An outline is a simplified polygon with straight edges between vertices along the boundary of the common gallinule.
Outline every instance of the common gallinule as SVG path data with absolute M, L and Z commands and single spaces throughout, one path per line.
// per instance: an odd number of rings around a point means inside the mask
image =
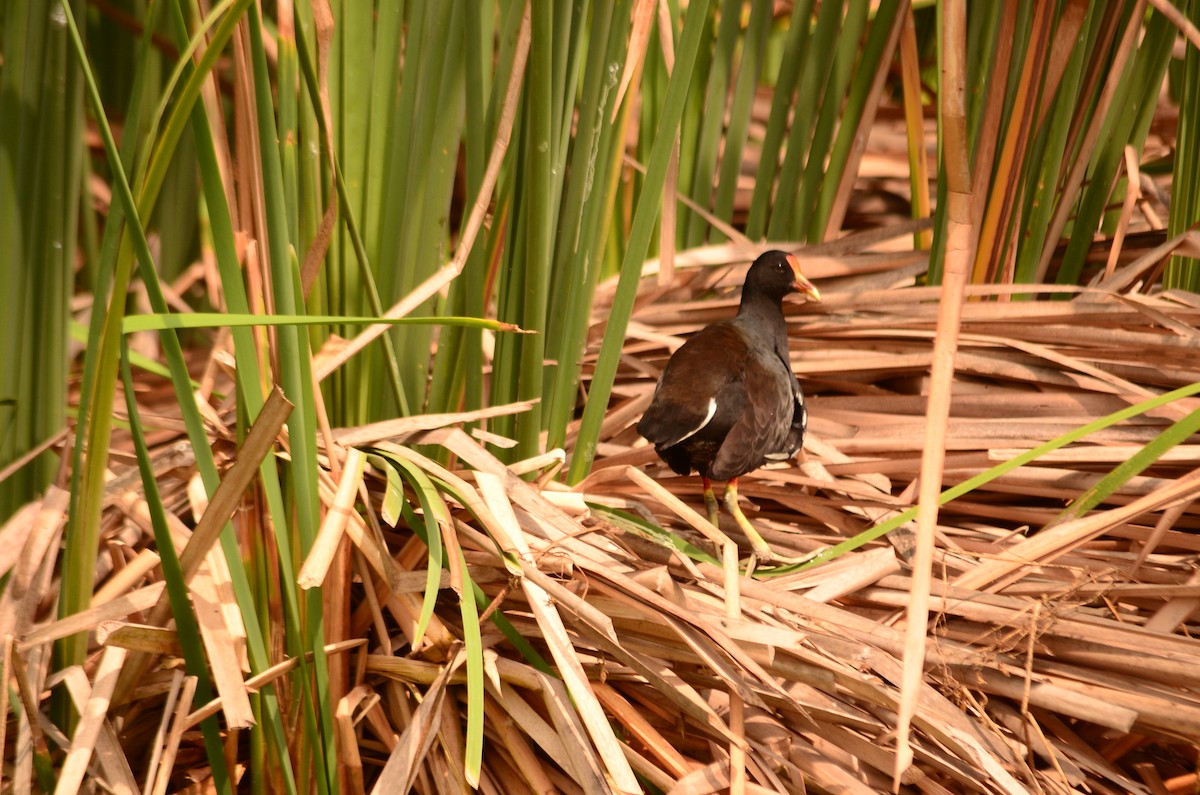
M 658 455 L 676 472 L 685 476 L 697 470 L 702 478 L 708 519 L 718 526 L 718 504 L 710 481 L 725 480 L 724 504 L 750 542 L 756 559 L 774 561 L 777 557 L 738 507 L 737 478 L 758 468 L 769 460 L 786 460 L 801 448 L 807 424 L 807 411 L 800 385 L 791 369 L 782 299 L 790 292 L 801 292 L 814 300 L 821 300 L 817 288 L 802 275 L 797 257 L 775 249 L 759 256 L 747 272 L 737 316 L 710 324 L 685 342 L 670 358 L 658 382 L 651 404 L 637 426 L 638 432 L 654 444 Z

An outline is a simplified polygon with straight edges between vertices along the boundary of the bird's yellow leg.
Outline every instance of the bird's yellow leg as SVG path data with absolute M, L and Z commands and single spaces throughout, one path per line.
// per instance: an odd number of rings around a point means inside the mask
M 766 542 L 745 516 L 738 503 L 737 484 L 737 477 L 728 481 L 724 494 L 724 500 L 726 508 L 741 529 L 750 543 L 754 557 L 761 561 L 771 561 L 778 558 Z
M 706 477 L 702 477 L 703 491 L 708 521 L 715 527 L 719 529 L 719 505 L 717 499 L 713 490 L 711 481 Z
M 737 478 L 728 481 L 724 494 L 724 499 L 726 507 L 744 533 L 752 548 L 752 559 L 749 567 L 752 572 L 757 562 L 770 562 L 788 565 L 808 562 L 821 552 L 819 551 L 798 557 L 791 557 L 780 555 L 772 549 L 744 515 L 738 503 Z

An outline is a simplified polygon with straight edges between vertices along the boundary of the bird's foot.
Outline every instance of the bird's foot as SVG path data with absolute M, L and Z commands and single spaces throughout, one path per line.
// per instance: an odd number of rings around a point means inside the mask
M 779 554 L 765 543 L 761 549 L 757 548 L 753 549 L 747 569 L 751 572 L 761 563 L 783 566 L 801 565 L 809 562 L 819 557 L 829 547 L 823 547 L 817 550 L 798 556 L 785 556 Z
M 820 553 L 816 552 L 797 557 L 784 556 L 775 552 L 744 515 L 738 502 L 737 483 L 735 478 L 727 484 L 724 496 L 726 508 L 733 517 L 751 545 L 752 552 L 749 564 L 749 571 L 752 572 L 761 562 L 776 565 L 793 565 L 807 562 Z

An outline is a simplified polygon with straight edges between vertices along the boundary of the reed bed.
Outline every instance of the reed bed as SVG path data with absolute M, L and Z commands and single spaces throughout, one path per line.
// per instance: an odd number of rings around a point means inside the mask
M 912 537 L 904 520 L 915 493 L 937 291 L 915 284 L 924 262 L 911 252 L 810 250 L 807 270 L 827 296 L 822 304 L 788 306 L 794 366 L 810 396 L 810 438 L 798 459 L 743 478 L 748 515 L 777 551 L 814 557 L 810 564 L 746 573 L 744 553 L 706 524 L 697 479 L 673 476 L 633 430 L 668 353 L 700 326 L 731 311 L 750 250 L 733 245 L 679 252 L 672 280 L 661 286 L 648 263 L 591 476 L 572 489 L 554 477 L 565 460 L 560 451 L 504 465 L 487 419 L 527 409 L 525 404 L 331 430 L 320 450 L 325 523 L 298 577 L 301 588 L 344 582 L 339 611 L 325 611 L 340 778 L 349 791 L 607 792 L 877 792 L 891 789 Z M 1200 446 L 1184 443 L 1113 485 L 1112 472 L 1200 407 L 1194 396 L 1163 401 L 988 480 L 992 468 L 1147 399 L 1199 382 L 1200 302 L 1187 293 L 1120 291 L 1096 286 L 972 287 L 964 311 L 946 457 L 946 487 L 974 483 L 940 511 L 925 669 L 910 740 L 916 758 L 894 781 L 900 792 L 1195 792 L 1200 730 L 1197 541 Z M 213 531 L 237 506 L 262 457 L 288 455 L 285 401 L 272 397 L 240 449 L 223 429 L 229 406 L 217 403 L 209 420 L 223 485 L 207 508 L 169 389 L 150 384 L 140 393 L 156 476 L 209 656 L 216 696 L 205 708 L 191 709 L 195 679 L 185 676 L 146 501 L 127 440 L 116 439 L 91 609 L 61 619 L 52 615 L 67 495 L 56 488 L 7 523 L 1 636 L 16 638 L 3 658 L 22 688 L 5 719 L 14 791 L 30 791 L 39 758 L 66 752 L 57 780 L 125 792 L 205 791 L 210 774 L 197 724 L 217 714 L 232 779 L 247 768 L 250 704 L 273 682 L 296 741 L 293 678 L 315 675 L 299 657 L 248 678 L 243 629 Z M 47 677 L 52 641 L 88 630 L 91 650 L 85 664 Z M 72 742 L 46 721 L 47 692 L 65 687 L 81 716 Z M 464 762 L 472 701 L 483 704 L 479 778 Z M 608 284 L 600 285 L 585 372 L 604 334 Z M 1063 509 L 1090 494 L 1097 505 L 1074 516 Z M 890 520 L 897 529 L 867 542 L 861 534 Z M 1134 258 L 1109 279 L 1146 266 Z M 1021 300 L 1052 292 L 1067 300 Z
M 683 3 L 152 3 L 134 18 L 101 4 L 36 0 L 0 14 L 1 147 L 20 168 L 0 189 L 0 238 L 9 249 L 6 327 L 19 366 L 1 367 L 0 556 L 1 795 L 10 792 L 775 792 L 1198 792 L 1196 494 L 1200 484 L 1196 189 L 1200 17 L 1165 0 L 1099 4 L 691 1 Z M 775 549 L 803 562 L 769 570 L 750 561 L 736 527 L 713 528 L 701 515 L 700 483 L 669 473 L 634 430 L 668 354 L 705 323 L 732 313 L 745 265 L 766 245 L 798 250 L 827 300 L 789 307 L 793 363 L 811 400 L 811 434 L 799 457 L 742 479 L 747 512 Z

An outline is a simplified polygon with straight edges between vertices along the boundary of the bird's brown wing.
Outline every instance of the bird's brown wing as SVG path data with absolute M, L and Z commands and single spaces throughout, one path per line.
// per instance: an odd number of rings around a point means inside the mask
M 740 419 L 732 426 L 711 466 L 711 475 L 714 479 L 725 480 L 742 475 L 762 465 L 768 454 L 778 452 L 784 446 L 790 430 L 795 409 L 795 401 L 792 393 L 795 377 L 773 356 L 750 356 L 746 362 L 743 375 L 746 400 Z
M 695 434 L 711 422 L 715 415 L 722 414 L 715 402 L 731 382 L 739 380 L 746 361 L 750 358 L 747 344 L 742 334 L 726 323 L 718 323 L 706 328 L 691 338 L 673 354 L 658 383 L 652 402 L 638 425 L 638 432 L 659 447 L 669 447 Z

